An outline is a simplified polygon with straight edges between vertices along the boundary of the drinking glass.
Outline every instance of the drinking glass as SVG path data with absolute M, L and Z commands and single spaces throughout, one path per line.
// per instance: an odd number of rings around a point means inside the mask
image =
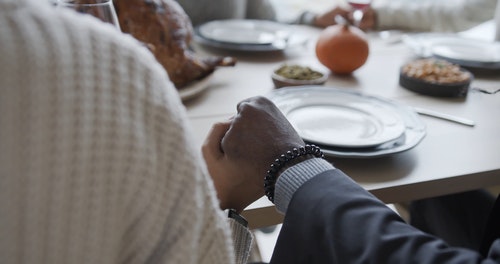
M 117 16 L 112 0 L 59 0 L 57 4 L 60 7 L 64 7 L 73 9 L 78 12 L 88 14 L 98 18 L 104 22 L 112 24 L 119 30 L 121 31 Z
M 353 16 L 354 21 L 354 25 L 358 28 L 362 20 L 364 14 L 364 10 L 370 6 L 372 1 L 373 0 L 348 0 L 349 5 L 354 9 Z

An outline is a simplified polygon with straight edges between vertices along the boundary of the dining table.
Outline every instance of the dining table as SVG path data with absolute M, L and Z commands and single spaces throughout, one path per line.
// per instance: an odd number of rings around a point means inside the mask
M 500 73 L 492 74 L 475 74 L 467 95 L 463 97 L 434 97 L 413 92 L 400 86 L 399 81 L 400 68 L 407 62 L 414 60 L 418 56 L 401 39 L 402 34 L 389 37 L 383 32 L 372 31 L 365 33 L 369 44 L 369 55 L 365 64 L 348 76 L 331 74 L 324 86 L 342 90 L 357 92 L 390 100 L 411 107 L 421 108 L 472 120 L 474 125 L 465 125 L 425 115 L 418 116 L 425 126 L 425 137 L 415 146 L 405 151 L 379 157 L 326 157 L 334 166 L 341 170 L 367 190 L 387 204 L 403 203 L 419 199 L 500 185 L 500 92 L 496 93 L 500 86 Z M 237 59 L 237 63 L 232 67 L 220 67 L 215 70 L 206 85 L 206 89 L 183 101 L 192 127 L 194 144 L 200 149 L 210 129 L 214 123 L 227 120 L 236 113 L 236 105 L 244 99 L 255 96 L 265 96 L 275 90 L 271 77 L 272 72 L 282 65 L 289 64 L 307 65 L 315 69 L 327 70 L 317 59 L 315 51 L 316 42 L 323 29 L 302 25 L 291 25 L 298 40 L 283 50 L 258 52 L 252 51 L 235 51 L 209 46 L 195 41 L 193 48 L 199 56 L 230 56 Z M 283 216 L 276 211 L 272 203 L 264 196 L 245 209 L 243 213 L 253 229 L 278 224 L 283 220 Z

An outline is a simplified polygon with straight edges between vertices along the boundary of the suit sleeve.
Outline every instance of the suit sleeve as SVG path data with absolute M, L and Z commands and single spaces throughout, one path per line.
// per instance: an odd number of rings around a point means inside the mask
M 294 194 L 287 209 L 283 225 L 270 263 L 425 263 L 500 263 L 500 238 L 493 243 L 487 259 L 477 252 L 461 248 L 454 248 L 447 245 L 444 241 L 420 231 L 407 224 L 394 212 L 382 202 L 361 187 L 339 170 L 331 169 L 316 176 L 304 183 Z

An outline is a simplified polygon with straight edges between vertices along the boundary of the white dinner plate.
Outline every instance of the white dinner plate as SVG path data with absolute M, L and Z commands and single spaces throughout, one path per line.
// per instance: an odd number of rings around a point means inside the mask
M 408 34 L 403 36 L 403 40 L 414 52 L 417 56 L 424 57 L 434 57 L 446 60 L 452 63 L 457 64 L 471 71 L 476 74 L 498 74 L 500 71 L 500 44 L 483 40 L 464 37 L 457 34 L 447 33 L 417 33 L 413 34 Z
M 260 20 L 251 20 L 229 19 L 227 20 L 219 20 L 208 22 L 199 26 L 197 29 L 198 33 L 203 37 L 215 41 L 236 44 L 259 45 L 270 45 L 278 41 L 286 41 L 290 35 L 290 31 L 288 25 L 270 21 Z
M 379 101 L 349 93 L 331 93 L 332 90 L 327 88 L 327 90 L 313 90 L 302 93 L 293 93 L 298 96 L 292 100 L 283 102 L 278 102 L 278 105 L 288 119 L 304 140 L 315 143 L 335 147 L 358 148 L 372 147 L 398 138 L 405 132 L 405 125 L 402 118 L 395 111 Z
M 469 61 L 474 62 L 489 63 L 493 63 L 500 62 L 500 45 L 492 42 L 476 41 L 461 39 L 457 39 L 452 41 L 448 40 L 439 41 L 434 43 L 431 47 L 431 53 L 434 55 L 455 60 Z
M 297 48 L 305 45 L 309 40 L 308 38 L 296 34 L 292 34 L 288 39 L 276 41 L 271 44 L 267 45 L 241 44 L 229 43 L 216 41 L 202 37 L 196 29 L 195 31 L 194 40 L 199 43 L 208 47 L 230 51 L 243 52 L 273 52 L 282 51 L 289 48 Z
M 303 87 L 291 87 L 273 90 L 268 96 L 284 114 L 305 141 L 319 145 L 327 156 L 358 158 L 377 157 L 401 152 L 412 148 L 418 144 L 426 134 L 424 125 L 412 108 L 392 102 L 388 100 L 359 93 L 330 87 L 318 86 L 305 86 Z
M 203 92 L 208 88 L 213 75 L 214 74 L 210 74 L 205 77 L 199 80 L 194 81 L 189 84 L 186 86 L 179 89 L 178 88 L 179 97 L 180 95 L 182 101 L 186 101 L 191 99 L 197 96 Z
M 415 33 L 403 35 L 402 39 L 404 43 L 412 49 L 415 54 L 421 57 L 428 57 L 432 56 L 432 47 L 435 43 L 461 41 L 463 38 L 455 34 L 449 33 Z

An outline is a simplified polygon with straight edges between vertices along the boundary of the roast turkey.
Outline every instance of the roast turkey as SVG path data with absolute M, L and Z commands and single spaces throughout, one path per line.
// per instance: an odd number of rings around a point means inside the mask
M 171 80 L 178 89 L 182 88 L 192 82 L 203 78 L 210 74 L 219 66 L 231 66 L 235 64 L 236 60 L 231 57 L 202 57 L 197 55 L 190 47 L 193 35 L 193 27 L 190 19 L 180 5 L 175 0 L 113 0 L 121 29 L 125 33 L 130 34 L 143 43 L 152 51 L 158 61 L 166 70 Z

